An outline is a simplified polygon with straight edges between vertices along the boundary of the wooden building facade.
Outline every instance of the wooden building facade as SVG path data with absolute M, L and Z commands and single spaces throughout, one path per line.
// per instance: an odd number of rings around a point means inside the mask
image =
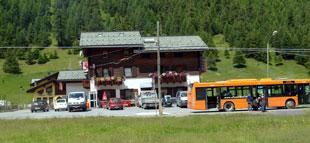
M 90 80 L 90 90 L 91 98 L 95 102 L 101 100 L 103 93 L 107 93 L 108 97 L 119 97 L 124 99 L 133 100 L 137 94 L 138 95 L 141 90 L 145 90 L 157 88 L 155 83 L 157 82 L 157 52 L 156 37 L 141 37 L 140 33 L 136 31 L 132 31 L 128 32 L 87 32 L 81 34 L 80 45 L 83 49 L 83 54 L 87 59 L 89 67 L 88 73 L 88 77 Z M 200 82 L 200 73 L 205 70 L 205 64 L 203 56 L 203 51 L 208 50 L 207 45 L 203 42 L 199 36 L 164 36 L 159 38 L 160 43 L 161 69 L 162 94 L 168 94 L 174 96 L 178 90 L 187 90 L 188 86 L 194 82 Z

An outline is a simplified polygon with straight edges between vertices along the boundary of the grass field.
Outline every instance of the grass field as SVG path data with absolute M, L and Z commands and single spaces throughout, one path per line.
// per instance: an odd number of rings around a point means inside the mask
M 220 62 L 217 62 L 217 66 L 218 70 L 216 71 L 208 71 L 202 74 L 201 79 L 203 81 L 215 81 L 231 79 L 246 78 L 255 78 L 259 79 L 262 78 L 266 78 L 266 64 L 262 62 L 259 62 L 253 59 L 246 59 L 247 64 L 246 62 L 247 67 L 238 69 L 233 67 L 233 63 L 232 60 L 234 53 L 230 51 L 230 59 L 226 59 L 224 55 L 224 51 L 223 50 L 219 50 L 219 52 Z M 296 64 L 296 62 L 292 60 L 286 60 L 282 66 L 277 66 L 271 65 L 270 68 L 270 77 L 274 79 L 281 78 L 293 79 L 296 78 L 310 78 L 308 71 L 304 66 Z M 218 36 L 214 36 L 213 40 L 217 47 L 229 47 L 229 44 L 224 41 L 224 37 L 221 35 L 216 35 Z
M 4 59 L 0 59 L 0 68 L 1 66 L 0 75 L 0 99 L 6 99 L 10 101 L 12 101 L 17 104 L 26 103 L 30 103 L 32 98 L 32 96 L 31 95 L 26 93 L 26 90 L 30 88 L 30 85 L 31 79 L 41 78 L 47 75 L 60 70 L 73 69 L 79 69 L 79 62 L 83 58 L 77 55 L 69 55 L 67 54 L 67 50 L 58 49 L 52 48 L 54 49 L 48 49 L 48 48 L 43 50 L 43 53 L 52 53 L 56 49 L 59 57 L 58 59 L 51 59 L 48 63 L 40 65 L 41 64 L 28 65 L 23 61 L 19 61 L 22 72 L 22 74 L 17 75 L 4 73 L 2 69 L 4 61 Z
M 167 117 L 137 118 L 129 117 L 125 118 L 117 117 L 94 117 L 90 118 L 58 119 L 28 120 L 0 120 L 0 143 L 13 143 L 17 142 L 30 143 L 36 142 L 57 143 L 61 142 L 72 143 L 97 143 L 101 142 L 105 143 L 109 142 L 126 143 L 144 143 L 153 142 L 182 143 L 180 142 L 189 143 L 209 142 L 250 143 L 305 143 L 310 142 L 309 131 L 310 133 L 310 114 L 309 112 L 304 115 L 293 116 L 251 115 L 240 114 L 199 116 L 175 117 Z

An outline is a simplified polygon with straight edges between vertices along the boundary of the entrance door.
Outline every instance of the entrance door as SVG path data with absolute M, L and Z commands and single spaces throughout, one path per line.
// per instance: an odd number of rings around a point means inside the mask
M 304 86 L 305 88 L 305 93 L 304 98 L 305 104 L 310 104 L 310 85 L 309 84 Z
M 90 93 L 90 106 L 93 107 L 97 107 L 97 94 L 95 93 Z

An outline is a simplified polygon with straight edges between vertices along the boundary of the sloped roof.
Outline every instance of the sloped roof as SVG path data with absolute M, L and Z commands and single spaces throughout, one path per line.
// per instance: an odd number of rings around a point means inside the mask
M 184 51 L 189 50 L 189 51 L 193 51 L 197 50 L 198 51 L 203 50 L 207 50 L 208 48 L 207 46 L 202 39 L 198 36 L 162 36 L 160 37 L 159 38 L 160 46 L 160 50 L 163 51 L 173 51 L 177 50 L 180 51 L 180 50 Z M 143 37 L 144 43 L 144 51 L 156 51 L 157 49 L 156 43 L 157 41 L 157 37 Z
M 143 47 L 143 41 L 142 39 L 139 31 L 126 31 L 122 32 L 85 32 L 81 33 L 80 42 L 80 46 L 84 48 L 101 47 L 107 47 L 105 48 L 114 47 Z
M 57 80 L 60 81 L 79 81 L 87 79 L 86 75 L 87 74 L 83 72 L 85 71 L 80 70 L 76 70 L 78 71 L 61 71 L 59 72 Z

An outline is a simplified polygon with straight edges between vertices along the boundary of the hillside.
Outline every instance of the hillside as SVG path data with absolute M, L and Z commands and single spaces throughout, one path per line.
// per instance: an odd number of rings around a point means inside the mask
M 69 55 L 67 50 L 57 49 L 47 49 L 42 50 L 42 53 L 57 51 L 59 58 L 52 60 L 45 64 L 41 65 L 36 64 L 34 65 L 29 65 L 25 64 L 25 61 L 19 61 L 23 73 L 19 75 L 6 74 L 0 69 L 0 99 L 6 98 L 8 100 L 13 101 L 16 103 L 29 103 L 31 100 L 31 95 L 26 93 L 26 91 L 29 87 L 31 79 L 41 78 L 49 74 L 60 70 L 73 69 L 79 69 L 79 61 L 83 59 L 83 58 L 77 55 Z M 218 71 L 207 71 L 201 75 L 201 81 L 214 81 L 231 79 L 244 78 L 266 78 L 266 64 L 252 59 L 246 59 L 247 63 L 247 67 L 239 69 L 232 66 L 232 62 L 233 52 L 230 52 L 230 59 L 226 59 L 224 56 L 224 51 L 219 49 L 220 62 L 217 62 Z M 270 74 L 272 78 L 309 78 L 306 67 L 296 64 L 295 60 L 286 60 L 282 66 L 270 66 Z M 228 43 L 224 41 L 223 35 L 217 35 L 213 37 L 213 41 L 217 47 L 228 47 Z M 0 58 L 0 67 L 2 67 L 4 60 Z
M 230 51 L 230 59 L 226 59 L 224 55 L 224 50 L 219 50 L 219 52 L 220 62 L 217 62 L 217 66 L 218 70 L 216 71 L 206 71 L 206 72 L 202 74 L 201 79 L 203 81 L 215 81 L 231 79 L 246 78 L 266 78 L 266 64 L 262 62 L 259 62 L 253 59 L 246 59 L 247 67 L 245 68 L 235 68 L 233 67 L 232 58 L 234 54 L 234 52 Z M 308 71 L 304 66 L 296 64 L 296 61 L 292 60 L 285 60 L 281 66 L 277 66 L 271 65 L 270 68 L 270 76 L 275 79 L 280 78 L 286 78 L 290 79 L 297 78 L 310 78 L 310 77 L 307 73 Z M 213 41 L 217 48 L 218 47 L 228 47 L 229 45 L 228 43 L 224 41 L 224 39 L 223 35 L 217 35 L 213 37 Z
M 79 61 L 83 59 L 83 58 L 77 55 L 69 55 L 67 54 L 67 50 L 57 49 L 56 48 L 50 49 L 47 48 L 42 51 L 43 53 L 52 52 L 56 49 L 59 57 L 58 59 L 51 59 L 48 63 L 40 65 L 38 64 L 33 65 L 29 65 L 25 64 L 25 61 L 19 61 L 20 66 L 22 70 L 22 74 L 17 75 L 9 74 L 3 72 L 2 68 L 4 61 L 4 59 L 0 59 L 0 68 L 1 66 L 0 75 L 0 99 L 6 99 L 10 101 L 14 101 L 14 103 L 29 103 L 33 97 L 25 91 L 30 87 L 29 85 L 31 81 L 31 79 L 36 79 L 41 78 L 51 73 L 56 72 L 60 70 L 73 69 L 79 69 Z

